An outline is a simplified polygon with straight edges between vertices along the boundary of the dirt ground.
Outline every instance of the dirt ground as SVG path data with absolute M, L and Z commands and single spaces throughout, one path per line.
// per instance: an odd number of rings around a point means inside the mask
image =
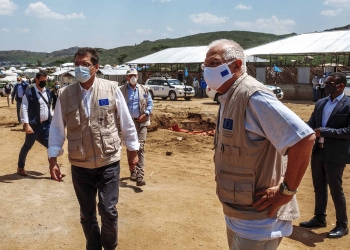
M 183 129 L 208 130 L 214 128 L 218 105 L 209 99 L 200 99 L 189 101 L 166 101 L 155 99 L 152 123 L 146 145 L 146 173 L 145 178 L 147 185 L 140 188 L 130 181 L 124 147 L 121 165 L 120 196 L 118 205 L 119 219 L 119 249 L 129 250 L 138 249 L 156 250 L 171 249 L 227 249 L 224 218 L 221 207 L 215 193 L 215 188 L 212 145 L 213 137 L 168 131 L 168 127 L 176 123 Z M 29 250 L 46 249 L 84 249 L 85 240 L 79 221 L 79 208 L 72 185 L 70 167 L 66 152 L 59 160 L 63 172 L 67 174 L 62 183 L 51 181 L 49 174 L 46 149 L 37 143 L 29 153 L 26 164 L 29 177 L 22 177 L 16 174 L 18 154 L 25 137 L 22 127 L 13 125 L 16 121 L 15 104 L 7 108 L 6 98 L 0 98 L 0 249 L 25 249 Z M 310 169 L 307 170 L 297 195 L 301 212 L 301 219 L 294 221 L 294 231 L 290 237 L 283 239 L 279 249 L 349 249 L 350 235 L 339 239 L 327 239 L 326 234 L 334 227 L 335 215 L 332 201 L 329 196 L 328 217 L 328 228 L 311 230 L 298 227 L 299 222 L 310 219 L 313 215 L 314 199 Z M 296 102 L 282 101 L 305 121 L 309 118 L 313 108 L 313 102 Z M 345 195 L 349 196 L 350 190 L 349 171 L 347 167 L 343 178 Z M 166 151 L 173 152 L 170 156 L 166 156 Z

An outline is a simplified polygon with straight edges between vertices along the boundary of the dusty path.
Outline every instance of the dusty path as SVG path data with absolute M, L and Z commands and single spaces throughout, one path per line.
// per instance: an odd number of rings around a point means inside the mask
M 125 157 L 125 148 L 123 154 L 120 186 L 119 215 L 119 249 L 129 250 L 136 249 L 162 250 L 167 249 L 227 249 L 226 242 L 225 227 L 221 207 L 215 194 L 212 154 L 212 137 L 171 132 L 163 128 L 178 122 L 180 127 L 191 129 L 208 129 L 213 127 L 218 106 L 209 99 L 188 101 L 165 101 L 156 99 L 152 127 L 155 131 L 149 133 L 146 145 L 146 186 L 139 188 L 128 179 L 128 170 Z M 36 143 L 29 153 L 26 168 L 30 176 L 25 178 L 15 174 L 18 154 L 24 140 L 24 135 L 20 126 L 10 127 L 16 120 L 15 106 L 7 107 L 5 98 L 0 98 L 0 235 L 0 249 L 26 249 L 30 250 L 45 249 L 84 249 L 85 240 L 79 221 L 79 209 L 72 185 L 69 164 L 66 154 L 58 159 L 67 175 L 64 182 L 58 183 L 51 180 L 49 174 L 45 148 Z M 283 240 L 280 249 L 349 249 L 350 236 L 335 240 L 326 239 L 326 233 L 334 227 L 335 217 L 331 199 L 328 211 L 328 227 L 315 230 L 307 230 L 297 226 L 300 221 L 311 218 L 313 214 L 313 191 L 309 169 L 302 182 L 298 196 L 301 212 L 301 220 L 294 222 L 294 231 L 292 236 Z M 313 103 L 309 102 L 285 103 L 306 121 L 313 110 Z M 349 198 L 350 188 L 349 172 L 347 168 L 344 178 L 345 193 Z M 166 151 L 172 151 L 172 156 L 166 156 Z

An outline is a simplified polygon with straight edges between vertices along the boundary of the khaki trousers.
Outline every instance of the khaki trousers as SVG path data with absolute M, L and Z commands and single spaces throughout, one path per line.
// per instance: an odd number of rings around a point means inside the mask
M 257 250 L 276 250 L 282 240 L 282 237 L 271 240 L 265 241 L 261 241 L 251 240 L 240 237 L 236 234 L 227 226 L 226 225 L 227 232 L 227 236 L 229 248 L 231 250 L 246 250 L 250 249 Z
M 139 176 L 143 178 L 144 176 L 145 158 L 145 153 L 144 148 L 147 135 L 147 127 L 145 126 L 140 126 L 140 123 L 136 121 L 134 121 L 135 126 L 137 131 L 139 143 L 140 143 L 140 147 L 138 153 L 139 162 L 137 163 L 136 168 L 137 177 Z M 127 149 L 127 155 L 129 155 L 129 151 Z M 130 165 L 129 167 L 130 171 L 133 171 L 133 169 L 130 169 Z

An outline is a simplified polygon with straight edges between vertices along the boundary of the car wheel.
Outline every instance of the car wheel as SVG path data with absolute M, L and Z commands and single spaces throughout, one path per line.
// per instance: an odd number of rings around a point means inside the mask
M 191 99 L 191 97 L 186 97 L 184 98 L 186 101 L 190 101 Z
M 153 101 L 154 97 L 154 96 L 152 91 L 149 91 L 149 92 Z
M 177 96 L 175 92 L 174 91 L 170 91 L 169 94 L 170 100 L 174 101 L 177 100 Z
M 214 100 L 215 102 L 216 100 L 217 104 L 220 104 L 220 102 L 218 98 L 223 94 L 217 93 L 216 94 Z
M 166 100 L 168 98 L 166 97 L 162 97 L 162 100 Z

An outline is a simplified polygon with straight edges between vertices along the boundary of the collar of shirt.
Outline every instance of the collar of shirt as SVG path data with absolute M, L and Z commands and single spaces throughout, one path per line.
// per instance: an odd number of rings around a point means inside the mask
M 128 83 L 128 88 L 132 90 L 134 90 L 138 89 L 138 85 L 137 83 L 135 89 L 133 89 L 130 85 L 130 83 Z
M 40 92 L 42 93 L 46 93 L 46 89 L 45 86 L 42 90 L 42 91 L 39 90 L 35 84 L 34 86 L 36 93 Z
M 87 90 L 82 87 L 80 83 L 79 82 L 79 86 L 81 90 L 81 92 L 87 92 L 93 89 L 94 85 L 94 82 L 91 87 Z
M 340 101 L 344 96 L 344 92 L 342 93 L 335 98 L 334 98 L 332 102 L 330 95 L 327 97 L 327 101 L 331 101 L 329 102 L 334 103 Z

